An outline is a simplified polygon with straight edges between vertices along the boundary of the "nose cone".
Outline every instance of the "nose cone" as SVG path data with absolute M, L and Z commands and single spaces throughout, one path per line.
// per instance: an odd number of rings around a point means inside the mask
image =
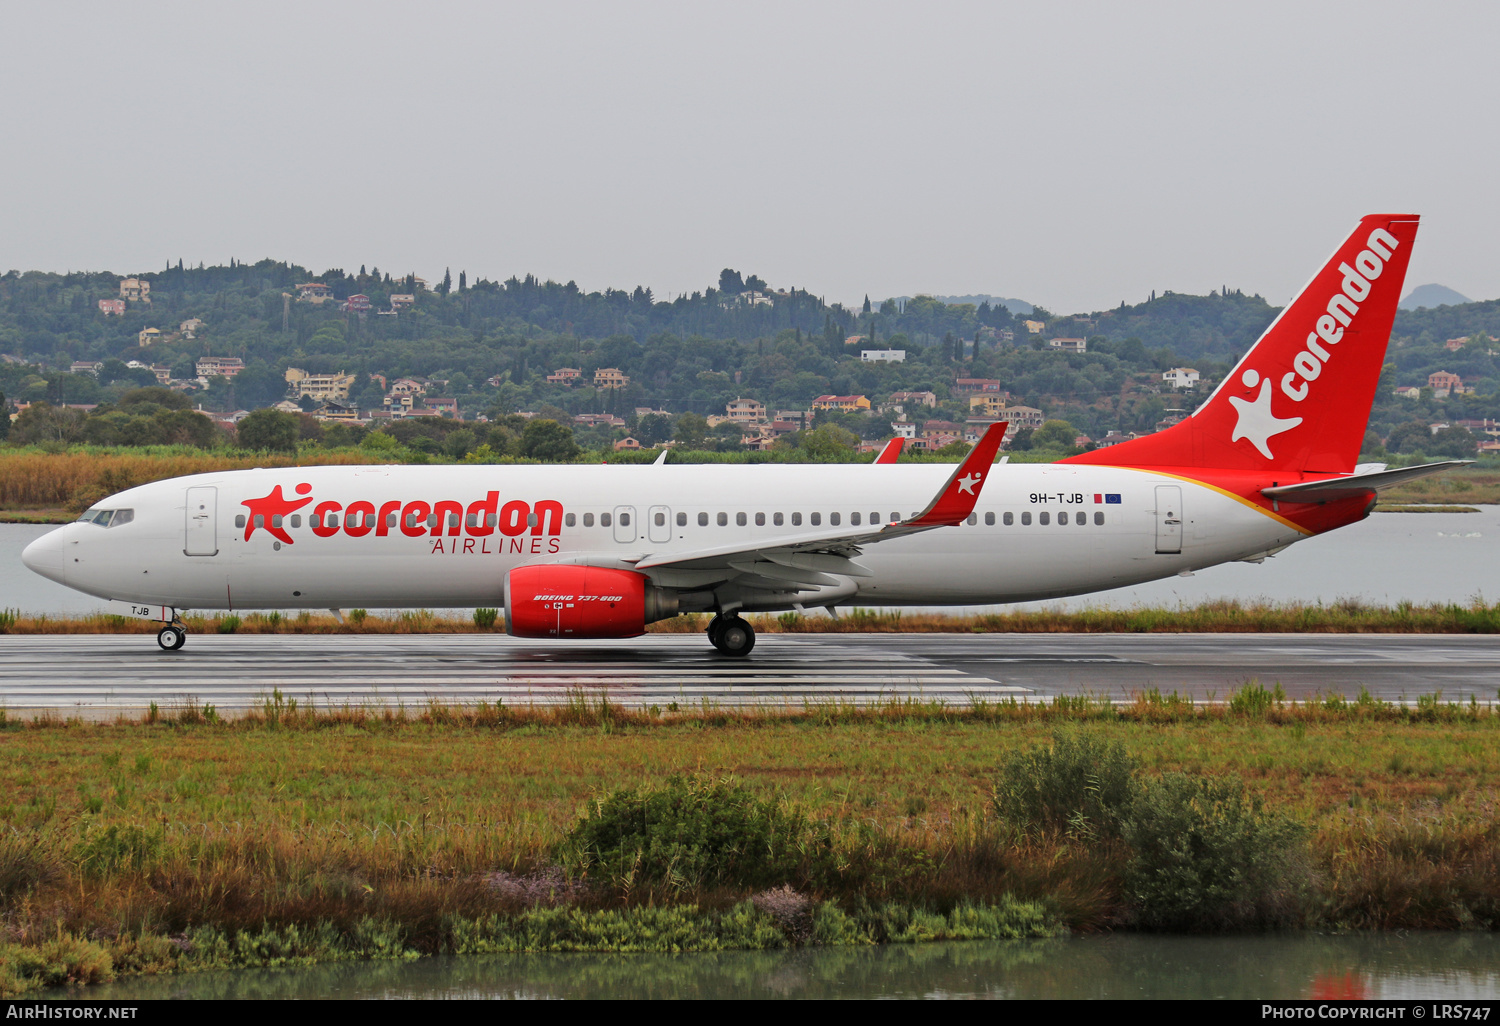
M 26 567 L 42 576 L 59 583 L 64 583 L 64 554 L 63 529 L 57 529 L 31 542 L 22 552 L 22 562 Z

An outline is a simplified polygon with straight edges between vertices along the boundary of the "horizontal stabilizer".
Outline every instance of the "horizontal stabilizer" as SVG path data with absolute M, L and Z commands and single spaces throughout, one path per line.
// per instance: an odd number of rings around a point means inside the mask
M 1382 490 L 1407 482 L 1471 464 L 1470 460 L 1453 460 L 1364 474 L 1326 479 L 1265 488 L 1260 491 L 1265 496 L 1274 500 L 1293 502 L 1327 502 Z

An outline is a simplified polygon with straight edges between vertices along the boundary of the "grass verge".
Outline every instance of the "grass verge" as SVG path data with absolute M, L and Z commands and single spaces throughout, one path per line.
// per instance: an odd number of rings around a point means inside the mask
M 1307 633 L 1488 634 L 1500 631 L 1500 601 L 1490 605 L 1477 597 L 1468 603 L 1372 605 L 1354 599 L 1325 604 L 1250 602 L 1219 600 L 1188 607 L 1078 610 L 1047 609 L 985 614 L 961 617 L 907 610 L 845 609 L 837 619 L 794 613 L 753 615 L 748 618 L 758 633 Z M 418 609 L 378 617 L 353 609 L 342 620 L 312 611 L 192 614 L 185 618 L 190 632 L 231 634 L 408 634 L 504 632 L 504 616 L 494 609 L 478 609 L 465 619 Z M 66 617 L 7 610 L 0 614 L 0 634 L 153 634 L 158 625 L 111 614 Z M 694 634 L 707 630 L 708 614 L 687 614 L 649 625 L 646 632 Z
M 1364 697 L 1298 702 L 1251 684 L 1208 707 L 1151 691 L 1123 704 L 1077 699 L 1037 706 L 1005 701 L 959 709 L 905 702 L 877 708 L 807 707 L 777 712 L 676 708 L 627 711 L 586 695 L 562 708 L 315 709 L 274 694 L 256 712 L 229 722 L 193 706 L 100 725 L 50 718 L 0 720 L 0 986 L 13 993 L 50 982 L 103 980 L 118 974 L 457 952 L 545 950 L 680 950 L 1050 934 L 1060 929 L 1243 929 L 1268 925 L 1328 928 L 1493 929 L 1500 920 L 1500 828 L 1493 795 L 1500 778 L 1500 714 L 1493 703 L 1428 697 L 1407 708 Z M 1249 891 L 1237 867 L 1255 864 Z

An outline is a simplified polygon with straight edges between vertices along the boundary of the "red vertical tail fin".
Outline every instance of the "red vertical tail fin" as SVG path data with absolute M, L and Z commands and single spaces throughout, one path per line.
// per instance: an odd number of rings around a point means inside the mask
M 1228 376 L 1190 418 L 1160 433 L 1068 459 L 1062 462 L 1126 466 L 1212 467 L 1230 470 L 1350 473 L 1357 462 L 1418 225 L 1417 215 L 1368 215 L 1309 283 L 1283 311 Z

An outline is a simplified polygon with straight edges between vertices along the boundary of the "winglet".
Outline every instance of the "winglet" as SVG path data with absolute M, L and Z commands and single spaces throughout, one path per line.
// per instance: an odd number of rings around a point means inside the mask
M 875 460 L 873 464 L 895 464 L 902 451 L 904 438 L 898 436 L 890 439 Z
M 968 456 L 958 467 L 943 488 L 925 510 L 914 519 L 903 522 L 902 527 L 926 527 L 951 526 L 962 522 L 973 512 L 989 470 L 996 456 L 1009 424 L 1007 420 L 990 425 Z

